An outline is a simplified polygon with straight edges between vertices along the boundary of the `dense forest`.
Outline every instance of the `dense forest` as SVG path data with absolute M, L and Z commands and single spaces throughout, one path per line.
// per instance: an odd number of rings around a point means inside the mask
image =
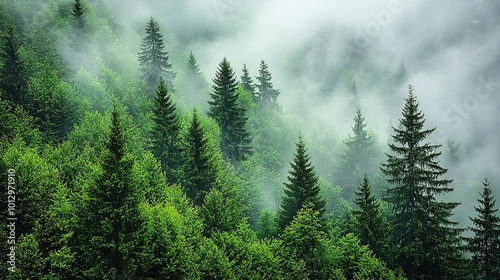
M 332 60 L 329 47 L 332 31 L 344 34 L 348 31 L 330 30 L 312 41 L 318 43 L 294 50 L 276 72 L 267 57 L 237 65 L 224 53 L 210 72 L 204 71 L 199 59 L 210 55 L 193 47 L 193 37 L 211 40 L 219 35 L 190 25 L 181 30 L 167 19 L 151 15 L 141 18 L 140 27 L 125 22 L 115 9 L 122 2 L 97 0 L 0 0 L 0 178 L 2 185 L 1 219 L 7 224 L 0 238 L 2 260 L 0 279 L 427 279 L 500 279 L 500 215 L 495 197 L 500 184 L 498 172 L 480 172 L 481 165 L 498 166 L 496 161 L 467 160 L 480 150 L 478 142 L 440 136 L 440 127 L 426 115 L 435 116 L 427 99 L 402 59 L 394 67 L 380 68 L 367 48 L 343 48 L 343 56 Z M 228 30 L 243 28 L 239 19 L 224 17 L 239 1 L 211 1 Z M 391 111 L 395 106 L 397 112 L 385 129 L 373 130 L 369 116 L 374 111 Z M 313 118 L 325 108 L 310 109 L 314 102 L 326 104 L 348 119 L 330 119 L 328 125 Z M 365 93 L 370 86 L 381 92 L 375 98 Z M 485 87 L 497 96 L 497 80 Z M 302 94 L 291 104 L 292 87 Z M 415 53 L 416 60 L 429 61 L 425 53 Z M 331 94 L 337 94 L 334 106 L 328 98 Z M 387 10 L 396 12 L 398 7 L 389 4 Z M 492 64 L 500 65 L 498 53 Z M 315 86 L 304 86 L 306 78 Z M 275 82 L 290 79 L 287 85 Z M 337 125 L 349 131 L 330 128 Z

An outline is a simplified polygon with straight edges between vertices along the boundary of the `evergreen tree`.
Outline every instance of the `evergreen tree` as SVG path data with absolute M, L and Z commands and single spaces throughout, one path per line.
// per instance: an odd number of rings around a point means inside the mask
M 145 80 L 151 92 L 158 85 L 160 77 L 164 77 L 168 89 L 172 91 L 174 88 L 173 84 L 176 74 L 171 70 L 172 66 L 168 61 L 169 57 L 168 52 L 164 52 L 165 45 L 163 39 L 163 35 L 161 34 L 158 22 L 152 17 L 151 17 L 148 22 L 145 29 L 146 33 L 146 37 L 143 38 L 141 44 L 141 52 L 139 52 L 139 60 L 142 73 Z
M 80 31 L 84 29 L 86 23 L 84 10 L 82 4 L 80 0 L 75 0 L 72 9 L 71 14 L 73 18 L 73 25 L 76 30 L 80 30 Z
M 299 210 L 308 202 L 312 203 L 314 211 L 318 211 L 320 215 L 324 214 L 326 202 L 320 195 L 320 188 L 318 182 L 318 177 L 315 173 L 301 135 L 296 145 L 296 151 L 294 155 L 294 160 L 291 164 L 291 168 L 287 177 L 289 183 L 284 183 L 284 197 L 282 198 L 281 207 L 278 212 L 278 224 L 282 232 L 287 225 L 291 222 Z
M 246 66 L 246 64 L 244 64 L 242 70 L 243 74 L 240 79 L 240 82 L 244 90 L 245 90 L 252 94 L 252 96 L 255 102 L 257 102 L 259 101 L 259 97 L 255 91 L 255 86 L 253 81 Z
M 360 105 L 359 94 L 357 84 L 355 80 L 354 80 L 351 85 L 350 85 L 348 90 L 351 95 L 349 102 L 349 105 L 350 109 L 355 110 L 359 109 Z
M 184 73 L 184 79 L 182 83 L 182 94 L 189 96 L 194 104 L 198 106 L 202 106 L 206 102 L 205 97 L 205 93 L 208 87 L 208 85 L 200 69 L 194 54 L 191 51 L 186 62 L 186 67 Z
M 387 200 L 390 204 L 394 212 L 395 242 L 399 253 L 398 260 L 410 279 L 459 279 L 462 259 L 459 234 L 464 230 L 456 228 L 456 222 L 451 221 L 452 211 L 459 203 L 439 201 L 436 196 L 454 191 L 449 185 L 452 180 L 440 179 L 448 170 L 439 165 L 438 157 L 442 154 L 436 151 L 440 146 L 422 142 L 436 129 L 424 129 L 425 116 L 418 108 L 418 103 L 413 93 L 413 87 L 409 85 L 409 94 L 402 112 L 403 117 L 400 121 L 400 128 L 394 128 L 393 143 L 389 144 L 390 150 L 397 155 L 388 155 L 387 163 L 383 164 L 381 169 L 387 177 L 387 181 L 391 185 L 387 190 Z
M 390 248 L 389 231 L 389 224 L 380 211 L 380 202 L 372 195 L 370 186 L 366 175 L 358 188 L 354 201 L 358 209 L 353 211 L 353 213 L 357 221 L 357 235 L 363 245 L 367 245 L 379 259 L 389 262 L 390 258 L 389 250 Z
M 240 107 L 238 103 L 239 94 L 236 90 L 237 84 L 235 74 L 228 61 L 225 57 L 218 67 L 215 78 L 213 80 L 214 83 L 212 87 L 214 91 L 211 95 L 212 100 L 208 102 L 210 106 L 209 116 L 215 119 L 221 129 L 221 136 L 220 145 L 223 155 L 233 163 L 238 163 L 246 159 L 253 151 L 249 145 L 251 141 L 250 133 L 245 128 L 248 119 L 245 109 Z
M 82 213 L 84 224 L 82 229 L 85 235 L 83 239 L 84 254 L 87 258 L 88 265 L 86 273 L 86 277 L 103 279 L 106 274 L 118 279 L 132 276 L 134 272 L 133 264 L 135 259 L 134 244 L 137 240 L 137 235 L 139 228 L 139 203 L 138 194 L 132 179 L 132 170 L 134 161 L 131 155 L 127 153 L 125 145 L 125 138 L 119 113 L 115 104 L 112 113 L 110 132 L 108 136 L 102 164 L 102 172 L 96 183 L 91 186 L 88 193 L 89 200 L 86 213 Z
M 2 49 L 0 53 L 0 96 L 4 99 L 14 103 L 15 104 L 24 106 L 26 101 L 25 94 L 27 86 L 27 78 L 25 74 L 25 68 L 24 63 L 19 54 L 19 45 L 16 38 L 13 27 L 9 26 L 6 33 L 2 35 L 3 43 Z
M 474 233 L 474 237 L 468 238 L 468 249 L 473 254 L 472 259 L 475 268 L 476 268 L 475 279 L 500 279 L 500 217 L 495 213 L 499 210 L 495 206 L 496 201 L 492 195 L 492 191 L 489 183 L 486 178 L 483 182 L 483 189 L 480 200 L 478 198 L 479 207 L 474 207 L 478 214 L 476 218 L 469 217 L 474 226 L 468 228 Z
M 369 133 L 366 127 L 367 125 L 360 109 L 358 106 L 354 120 L 354 126 L 352 127 L 353 135 L 344 140 L 346 148 L 342 157 L 339 169 L 337 170 L 336 183 L 343 188 L 343 197 L 348 201 L 353 201 L 354 191 L 358 182 L 362 181 L 364 174 L 373 174 L 375 171 L 375 140 Z
M 259 83 L 255 85 L 258 89 L 257 98 L 263 108 L 273 108 L 277 106 L 277 98 L 281 92 L 273 88 L 272 81 L 271 82 L 272 76 L 267 65 L 263 59 L 260 65 L 259 74 L 256 78 Z
M 154 100 L 154 106 L 152 119 L 154 123 L 154 126 L 151 132 L 153 148 L 153 153 L 160 162 L 164 171 L 166 172 L 167 180 L 170 184 L 177 183 L 179 178 L 179 170 L 182 161 L 180 153 L 179 138 L 180 123 L 176 111 L 176 106 L 173 102 L 172 97 L 167 88 L 163 78 L 161 78 L 156 90 L 156 96 Z
M 185 189 L 187 196 L 192 200 L 195 205 L 201 206 L 205 199 L 205 197 L 215 185 L 219 170 L 213 149 L 210 145 L 199 118 L 199 116 L 196 110 L 194 110 L 190 126 L 189 127 L 184 142 L 183 152 L 184 164 L 184 180 L 183 185 Z

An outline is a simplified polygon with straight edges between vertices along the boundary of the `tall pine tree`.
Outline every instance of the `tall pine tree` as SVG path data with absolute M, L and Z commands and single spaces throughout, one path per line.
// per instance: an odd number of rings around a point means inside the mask
M 240 84 L 242 85 L 243 89 L 247 91 L 252 94 L 252 96 L 255 102 L 258 102 L 259 100 L 258 96 L 256 94 L 255 89 L 255 85 L 250 75 L 249 71 L 244 63 L 242 71 L 243 74 L 240 79 Z
M 75 0 L 72 9 L 71 14 L 73 18 L 73 25 L 76 30 L 82 30 L 86 27 L 85 26 L 86 23 L 84 10 L 82 4 L 80 0 Z
M 236 90 L 237 84 L 235 74 L 228 61 L 225 57 L 218 67 L 215 78 L 213 80 L 214 83 L 212 87 L 214 92 L 210 94 L 213 99 L 208 102 L 210 106 L 209 116 L 216 120 L 221 130 L 221 138 L 220 145 L 223 155 L 233 163 L 238 163 L 246 159 L 252 152 L 250 145 L 252 140 L 250 133 L 246 130 L 246 125 L 248 118 L 246 115 L 246 110 L 238 104 L 238 100 L 239 96 Z
M 354 202 L 358 208 L 352 212 L 356 218 L 356 233 L 363 245 L 368 245 L 369 247 L 378 258 L 387 262 L 390 262 L 390 246 L 391 242 L 389 234 L 390 231 L 388 222 L 380 211 L 380 202 L 372 195 L 371 190 L 367 176 L 365 175 L 355 194 Z
M 103 279 L 106 274 L 117 279 L 124 279 L 133 275 L 134 271 L 133 265 L 136 254 L 134 246 L 139 228 L 139 197 L 131 176 L 134 161 L 132 157 L 126 150 L 124 132 L 118 110 L 115 105 L 112 112 L 110 132 L 108 136 L 102 162 L 102 172 L 96 183 L 90 187 L 88 194 L 89 199 L 86 213 L 82 213 L 84 224 L 82 229 L 85 236 L 83 239 L 84 255 L 87 259 L 87 276 L 93 279 Z
M 478 198 L 479 207 L 474 207 L 478 215 L 475 218 L 469 217 L 473 224 L 469 229 L 474 233 L 473 237 L 467 239 L 468 243 L 468 249 L 472 254 L 472 261 L 476 269 L 474 279 L 500 279 L 500 217 L 495 213 L 499 210 L 495 206 L 496 201 L 492 195 L 492 191 L 489 183 L 486 178 L 483 182 L 483 189 L 480 200 Z
M 176 106 L 173 102 L 172 97 L 167 88 L 163 78 L 161 78 L 156 90 L 156 96 L 154 100 L 154 106 L 152 119 L 154 123 L 154 126 L 151 132 L 153 148 L 153 153 L 160 162 L 170 184 L 178 183 L 180 167 L 182 162 L 180 148 L 180 139 L 179 135 L 180 125 L 176 110 Z
M 413 93 L 413 87 L 409 85 L 409 94 L 402 112 L 403 117 L 400 121 L 400 128 L 394 128 L 393 143 L 389 144 L 390 149 L 395 155 L 387 154 L 387 162 L 380 167 L 387 177 L 389 185 L 386 198 L 394 212 L 393 224 L 395 232 L 395 242 L 399 253 L 398 260 L 410 279 L 459 279 L 462 259 L 460 247 L 460 237 L 461 229 L 456 228 L 457 223 L 450 220 L 453 210 L 459 203 L 441 201 L 437 196 L 454 191 L 449 185 L 452 180 L 440 179 L 448 170 L 439 165 L 438 157 L 442 154 L 436 150 L 441 146 L 425 142 L 425 138 L 436 129 L 424 129 L 425 118 Z
M 2 36 L 3 42 L 2 50 L 0 52 L 0 93 L 2 98 L 15 104 L 24 106 L 26 90 L 27 88 L 27 78 L 25 74 L 25 66 L 19 54 L 19 47 L 13 27 L 9 26 L 6 33 Z
M 367 125 L 360 109 L 358 106 L 354 120 L 354 125 L 352 126 L 353 136 L 349 136 L 344 141 L 346 148 L 340 162 L 340 165 L 335 175 L 336 183 L 343 188 L 343 197 L 348 201 L 352 201 L 356 187 L 363 178 L 364 174 L 374 175 L 376 169 L 375 156 L 376 151 L 375 148 L 375 139 L 370 134 L 366 127 Z
M 141 44 L 141 52 L 139 52 L 139 60 L 142 74 L 150 90 L 153 91 L 153 90 L 159 82 L 160 77 L 164 77 L 168 89 L 172 91 L 174 88 L 173 84 L 176 74 L 171 70 L 172 66 L 168 61 L 169 57 L 168 52 L 164 51 L 165 46 L 162 33 L 160 31 L 159 24 L 152 16 L 147 23 L 145 30 L 147 36 L 143 38 Z
M 281 92 L 273 88 L 272 80 L 272 76 L 269 70 L 267 65 L 263 59 L 260 64 L 259 74 L 256 78 L 258 82 L 256 86 L 258 89 L 257 98 L 263 108 L 267 109 L 277 107 L 277 98 Z
M 284 184 L 284 197 L 282 198 L 281 207 L 278 212 L 278 224 L 282 232 L 287 225 L 291 222 L 300 209 L 308 202 L 312 204 L 313 208 L 312 209 L 319 212 L 320 216 L 324 213 L 326 202 L 320 195 L 320 188 L 318 182 L 318 177 L 315 173 L 302 137 L 300 136 L 296 146 L 296 151 L 294 155 L 294 160 L 291 164 L 291 168 L 287 177 L 288 182 Z
M 191 99 L 192 103 L 198 106 L 206 105 L 205 95 L 208 88 L 208 84 L 205 79 L 201 71 L 197 62 L 196 58 L 191 51 L 188 57 L 186 63 L 183 80 L 181 84 L 182 86 L 182 91 L 181 93 L 187 96 Z
M 212 148 L 200 121 L 200 118 L 196 110 L 194 110 L 190 126 L 184 140 L 183 154 L 184 162 L 184 180 L 183 185 L 185 189 L 187 196 L 192 200 L 195 205 L 200 206 L 204 203 L 205 197 L 216 183 L 217 177 L 220 169 L 216 159 L 213 147 Z

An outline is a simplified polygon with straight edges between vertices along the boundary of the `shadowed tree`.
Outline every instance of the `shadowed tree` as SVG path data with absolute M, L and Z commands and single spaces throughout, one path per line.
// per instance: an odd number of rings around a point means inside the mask
M 468 249 L 472 254 L 472 260 L 475 270 L 475 279 L 500 279 L 500 217 L 495 213 L 499 210 L 495 206 L 496 201 L 492 195 L 492 191 L 489 183 L 486 178 L 483 182 L 483 189 L 480 200 L 478 198 L 479 207 L 474 207 L 478 216 L 470 219 L 474 225 L 468 228 L 474 233 L 473 237 L 467 239 L 468 243 Z
M 252 94 L 253 100 L 256 102 L 260 101 L 259 100 L 258 95 L 256 95 L 255 89 L 255 85 L 249 73 L 249 71 L 246 66 L 244 63 L 242 71 L 243 74 L 240 79 L 240 82 L 244 90 L 245 90 Z
M 436 129 L 424 129 L 425 118 L 413 93 L 413 88 L 410 84 L 408 96 L 402 112 L 403 117 L 400 121 L 400 128 L 394 128 L 393 143 L 388 145 L 394 155 L 387 154 L 387 162 L 383 164 L 381 168 L 385 175 L 390 186 L 387 190 L 386 198 L 395 213 L 393 222 L 396 246 L 399 253 L 398 260 L 410 279 L 460 279 L 463 267 L 461 264 L 463 260 L 461 246 L 460 233 L 464 230 L 456 228 L 457 223 L 450 220 L 453 211 L 460 203 L 440 201 L 436 196 L 454 191 L 449 185 L 452 181 L 439 178 L 446 174 L 447 170 L 439 165 L 438 157 L 442 154 L 436 151 L 440 146 L 423 141 Z
M 209 116 L 216 120 L 221 130 L 221 136 L 220 145 L 222 153 L 231 162 L 237 164 L 247 158 L 252 152 L 250 145 L 252 140 L 250 134 L 245 127 L 248 119 L 245 109 L 240 107 L 238 103 L 239 94 L 236 90 L 237 84 L 235 74 L 228 61 L 225 57 L 218 67 L 215 78 L 213 80 L 214 83 L 212 87 L 214 92 L 210 94 L 213 99 L 208 102 L 210 106 Z
M 177 75 L 171 70 L 172 66 L 168 61 L 169 57 L 168 52 L 164 51 L 165 46 L 162 35 L 158 23 L 152 16 L 147 23 L 145 30 L 147 36 L 143 38 L 141 44 L 141 52 L 138 53 L 141 71 L 146 82 L 152 92 L 160 80 L 160 77 L 164 77 L 168 89 L 172 91 L 174 90 L 173 81 Z
M 263 108 L 267 109 L 270 108 L 275 108 L 277 105 L 277 98 L 281 92 L 273 88 L 272 80 L 272 76 L 269 70 L 267 65 L 263 59 L 260 64 L 259 74 L 256 78 L 258 83 L 255 85 L 258 89 L 258 93 L 256 94 L 256 98 Z
M 307 202 L 311 203 L 313 211 L 318 211 L 320 218 L 325 210 L 326 201 L 320 196 L 320 187 L 318 183 L 318 177 L 315 173 L 302 137 L 301 135 L 296 145 L 296 151 L 294 155 L 294 160 L 291 164 L 291 168 L 287 177 L 288 182 L 284 184 L 284 197 L 282 198 L 281 207 L 278 212 L 278 224 L 282 233 L 285 228 L 293 219 L 297 213 L 303 206 Z
M 19 52 L 19 47 L 13 27 L 9 26 L 6 33 L 2 37 L 3 40 L 2 49 L 0 53 L 0 81 L 1 97 L 17 105 L 25 107 L 26 97 L 25 97 L 27 86 L 27 80 L 24 63 L 20 57 Z
M 154 123 L 154 126 L 151 132 L 153 148 L 153 152 L 155 156 L 160 162 L 170 184 L 178 183 L 180 175 L 179 173 L 182 161 L 181 157 L 179 132 L 180 126 L 176 111 L 176 105 L 173 103 L 171 94 L 169 93 L 164 80 L 161 78 L 156 90 L 156 96 L 154 100 L 154 106 L 152 119 Z

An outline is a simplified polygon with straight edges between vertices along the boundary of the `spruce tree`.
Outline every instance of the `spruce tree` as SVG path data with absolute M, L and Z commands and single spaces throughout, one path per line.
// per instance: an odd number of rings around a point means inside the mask
M 200 121 L 199 116 L 196 110 L 194 110 L 191 122 L 184 140 L 183 154 L 184 162 L 184 180 L 183 185 L 185 189 L 187 196 L 192 200 L 195 205 L 200 206 L 204 203 L 205 197 L 216 183 L 219 169 L 215 156 L 214 150 L 209 141 Z
M 349 102 L 349 105 L 350 109 L 355 110 L 359 109 L 360 105 L 359 94 L 358 87 L 356 81 L 354 80 L 352 84 L 349 87 L 349 92 L 351 95 Z
M 138 52 L 141 71 L 149 89 L 153 90 L 159 82 L 160 77 L 164 77 L 168 89 L 172 91 L 174 88 L 173 84 L 176 74 L 171 70 L 172 66 L 168 61 L 169 57 L 168 52 L 164 51 L 165 46 L 162 33 L 160 31 L 159 24 L 152 16 L 147 23 L 145 30 L 147 36 L 143 38 L 141 44 L 141 52 Z
M 19 54 L 19 47 L 13 27 L 9 26 L 6 33 L 2 35 L 3 42 L 2 49 L 0 53 L 0 93 L 2 98 L 15 104 L 24 106 L 27 83 L 27 78 L 25 74 L 25 66 Z
M 486 178 L 483 182 L 483 189 L 480 200 L 478 198 L 479 207 L 474 207 L 478 215 L 475 218 L 469 217 L 473 224 L 469 229 L 474 233 L 473 237 L 467 239 L 468 243 L 468 249 L 472 254 L 472 261 L 475 268 L 475 279 L 500 279 L 500 217 L 495 213 L 499 210 L 495 206 L 496 200 L 494 199 L 490 185 Z
M 85 27 L 86 22 L 85 17 L 84 10 L 82 4 L 80 0 L 75 0 L 72 9 L 71 14 L 73 18 L 73 24 L 75 29 L 78 30 L 83 30 Z
M 180 166 L 182 161 L 180 151 L 180 139 L 179 135 L 180 125 L 176 110 L 176 106 L 173 102 L 172 97 L 167 88 L 163 78 L 161 78 L 156 90 L 156 96 L 154 100 L 154 106 L 152 119 L 154 123 L 154 126 L 151 132 L 153 148 L 153 153 L 160 162 L 170 184 L 178 183 Z
M 256 92 L 255 91 L 255 86 L 253 81 L 246 66 L 246 64 L 244 64 L 242 70 L 243 74 L 240 79 L 240 82 L 244 90 L 245 90 L 252 94 L 253 100 L 256 102 L 260 101 L 259 100 L 259 98 Z
M 202 104 L 206 104 L 205 95 L 208 85 L 201 71 L 197 62 L 196 58 L 191 51 L 186 62 L 186 65 L 184 73 L 184 79 L 182 83 L 182 93 L 190 98 L 194 104 L 198 106 L 202 106 Z
M 320 216 L 324 213 L 326 202 L 320 195 L 320 188 L 318 182 L 318 177 L 315 173 L 302 137 L 300 136 L 296 146 L 296 151 L 294 155 L 294 160 L 291 164 L 291 168 L 287 177 L 288 182 L 284 184 L 284 197 L 282 198 L 281 207 L 278 212 L 278 224 L 282 232 L 290 222 L 291 222 L 299 210 L 308 202 L 313 205 L 313 210 L 319 212 Z
M 281 92 L 273 88 L 272 80 L 272 76 L 269 70 L 267 65 L 263 59 L 260 65 L 259 74 L 256 78 L 259 83 L 255 85 L 258 89 L 257 97 L 262 107 L 266 109 L 273 108 L 277 106 L 277 98 Z
M 358 106 L 354 120 L 354 125 L 352 126 L 353 136 L 349 136 L 344 141 L 346 148 L 342 156 L 339 168 L 336 173 L 336 184 L 340 185 L 343 189 L 343 197 L 348 201 L 352 201 L 356 186 L 363 178 L 364 174 L 368 174 L 372 175 L 375 171 L 375 152 L 376 154 L 375 139 L 370 134 L 367 129 L 367 125 L 360 109 Z
M 252 140 L 250 133 L 246 130 L 246 125 L 248 118 L 246 115 L 246 110 L 238 105 L 238 100 L 239 96 L 236 90 L 237 84 L 235 74 L 228 61 L 225 57 L 218 67 L 215 78 L 213 80 L 214 83 L 212 87 L 214 92 L 210 94 L 213 99 L 208 102 L 210 106 L 209 116 L 216 120 L 221 130 L 221 136 L 220 145 L 223 155 L 231 162 L 236 164 L 246 159 L 252 152 L 250 145 Z
M 96 183 L 90 187 L 88 194 L 89 199 L 86 213 L 82 213 L 84 224 L 82 229 L 85 236 L 83 240 L 84 254 L 87 258 L 87 275 L 93 277 L 102 279 L 105 274 L 112 275 L 117 279 L 129 277 L 133 275 L 133 268 L 130 264 L 134 262 L 135 255 L 134 246 L 139 228 L 139 202 L 138 193 L 131 177 L 134 161 L 130 154 L 126 152 L 124 131 L 119 114 L 115 105 L 112 112 L 110 132 L 108 136 L 102 162 L 102 172 Z
M 459 235 L 463 230 L 456 228 L 457 223 L 450 220 L 453 210 L 459 203 L 441 201 L 437 196 L 454 191 L 449 185 L 452 181 L 439 178 L 446 174 L 447 170 L 439 165 L 438 157 L 442 154 L 436 150 L 441 146 L 424 141 L 435 129 L 424 129 L 425 118 L 413 93 L 413 87 L 409 85 L 409 94 L 402 112 L 403 117 L 400 121 L 400 128 L 394 128 L 393 143 L 389 144 L 390 149 L 395 155 L 387 154 L 387 162 L 383 164 L 381 168 L 385 175 L 390 186 L 387 190 L 386 198 L 394 212 L 393 224 L 395 231 L 395 242 L 399 253 L 398 260 L 410 279 L 458 279 L 461 267 L 462 255 Z
M 368 245 L 369 247 L 378 258 L 387 262 L 390 262 L 390 251 L 389 224 L 380 211 L 380 202 L 372 195 L 371 190 L 367 176 L 366 175 L 355 193 L 355 197 L 354 201 L 357 207 L 353 212 L 357 222 L 356 225 L 357 232 L 356 233 L 363 245 Z

